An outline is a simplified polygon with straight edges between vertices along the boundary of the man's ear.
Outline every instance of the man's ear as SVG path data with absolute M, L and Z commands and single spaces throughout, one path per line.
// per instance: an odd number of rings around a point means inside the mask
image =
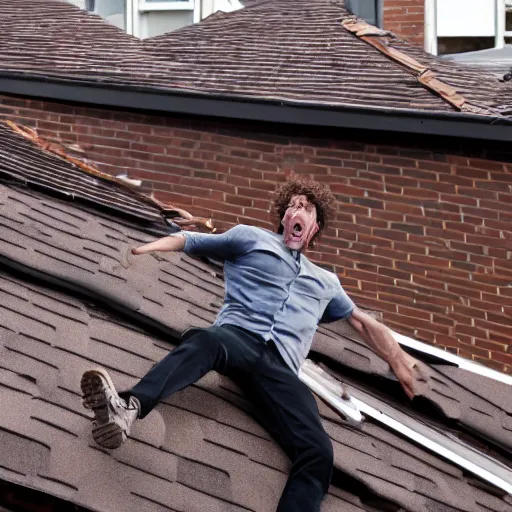
M 320 229 L 318 222 L 316 222 L 313 230 L 309 238 L 308 247 L 309 248 L 313 248 L 314 246 L 314 238 Z

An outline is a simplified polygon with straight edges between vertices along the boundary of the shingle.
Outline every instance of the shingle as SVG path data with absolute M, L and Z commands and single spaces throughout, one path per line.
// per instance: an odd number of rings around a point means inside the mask
M 50 449 L 42 444 L 18 434 L 17 432 L 0 429 L 0 451 L 2 454 L 1 466 L 22 475 L 34 475 L 41 471 L 49 465 Z

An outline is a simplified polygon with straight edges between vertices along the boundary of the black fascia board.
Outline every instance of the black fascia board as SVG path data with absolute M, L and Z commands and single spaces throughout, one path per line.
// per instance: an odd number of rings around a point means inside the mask
M 291 125 L 355 129 L 402 133 L 411 133 L 473 139 L 512 142 L 512 119 L 498 116 L 494 117 L 453 112 L 429 112 L 399 109 L 351 106 L 328 105 L 261 98 L 251 98 L 145 87 L 124 86 L 64 78 L 53 78 L 38 76 L 5 76 L 0 76 L 0 94 L 6 94 L 120 109 L 140 110 L 162 113 L 287 124 Z

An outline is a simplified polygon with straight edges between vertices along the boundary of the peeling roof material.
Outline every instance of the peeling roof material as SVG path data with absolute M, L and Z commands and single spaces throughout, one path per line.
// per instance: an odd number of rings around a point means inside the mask
M 112 212 L 120 213 L 147 223 L 151 222 L 176 232 L 179 227 L 168 227 L 168 223 L 163 219 L 172 218 L 187 219 L 189 225 L 215 232 L 213 220 L 194 216 L 184 210 L 162 202 L 151 196 L 145 195 L 124 180 L 105 173 L 88 163 L 67 153 L 63 146 L 40 139 L 35 130 L 17 125 L 11 121 L 0 122 L 0 177 L 5 177 L 18 183 L 29 184 L 34 187 L 43 189 L 51 193 L 87 204 L 92 204 Z

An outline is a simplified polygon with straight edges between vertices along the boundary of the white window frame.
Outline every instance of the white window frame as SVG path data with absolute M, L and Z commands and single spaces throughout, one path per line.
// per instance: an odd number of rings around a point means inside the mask
M 512 30 L 507 31 L 506 28 L 506 14 L 507 10 L 508 10 L 512 11 L 512 0 L 504 0 L 505 6 L 504 5 L 503 16 L 502 25 L 501 25 L 503 29 L 503 44 L 505 44 L 505 38 L 511 38 L 512 36 Z
M 193 10 L 195 6 L 195 0 L 189 0 L 183 1 L 175 0 L 152 2 L 148 2 L 143 0 L 139 0 L 138 5 L 138 12 L 165 11 L 178 10 L 182 11 L 187 10 Z
M 199 21 L 199 17 L 201 0 L 173 1 L 148 2 L 144 0 L 127 0 L 127 32 L 136 37 L 141 37 L 141 15 L 148 12 L 189 11 L 193 11 L 193 22 L 195 23 Z
M 447 1 L 445 0 L 425 0 L 425 34 L 424 47 L 426 51 L 437 56 L 438 52 L 437 19 L 437 7 L 438 1 Z M 507 5 L 512 3 L 510 0 L 487 0 L 495 2 L 495 48 L 501 48 L 505 46 L 505 38 L 512 37 L 512 31 L 505 31 L 505 22 Z

